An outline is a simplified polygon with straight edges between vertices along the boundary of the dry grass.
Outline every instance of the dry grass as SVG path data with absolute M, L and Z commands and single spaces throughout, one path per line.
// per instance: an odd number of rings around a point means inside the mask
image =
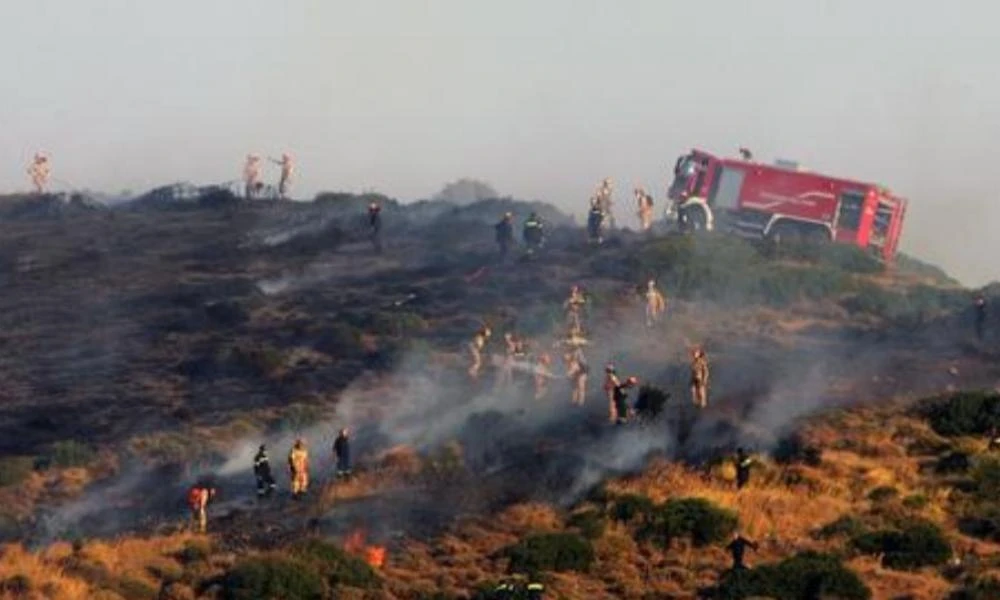
M 903 415 L 897 407 L 841 409 L 808 421 L 800 430 L 806 441 L 823 449 L 823 462 L 817 467 L 778 465 L 762 458 L 746 488 L 736 491 L 731 466 L 724 465 L 708 475 L 662 459 L 652 462 L 642 474 L 607 482 L 608 492 L 642 494 L 659 503 L 677 497 L 700 497 L 738 513 L 741 531 L 762 545 L 749 558 L 752 564 L 778 561 L 802 550 L 838 550 L 844 539 L 819 540 L 813 535 L 819 528 L 845 515 L 878 516 L 880 511 L 902 511 L 899 500 L 911 494 L 924 494 L 928 504 L 910 512 L 943 525 L 959 553 L 975 552 L 982 566 L 968 574 L 982 576 L 997 566 L 1000 546 L 960 535 L 955 528 L 949 488 L 919 469 L 921 455 L 907 453 L 909 445 L 930 446 L 943 443 L 922 422 Z M 465 593 L 503 576 L 506 563 L 496 553 L 529 533 L 563 530 L 565 513 L 549 505 L 530 503 L 511 506 L 495 515 L 457 522 L 450 533 L 428 542 L 410 541 L 395 549 L 382 573 L 386 582 L 385 597 L 407 598 L 419 593 Z M 679 541 L 666 551 L 635 539 L 630 527 L 609 521 L 602 535 L 593 540 L 596 561 L 590 573 L 551 574 L 547 585 L 555 597 L 576 600 L 600 598 L 689 597 L 700 587 L 713 585 L 729 560 L 722 547 L 696 548 Z M 4 547 L 0 562 L 0 580 L 21 574 L 51 598 L 71 600 L 96 597 L 94 583 L 66 567 L 73 558 L 99 566 L 112 580 L 127 578 L 157 588 L 168 574 L 184 571 L 187 583 L 213 575 L 236 557 L 218 555 L 204 571 L 189 571 L 173 557 L 186 543 L 199 540 L 198 536 L 180 534 L 174 536 L 86 543 L 77 554 L 68 544 L 56 544 L 41 553 L 30 553 L 18 546 Z M 954 586 L 937 568 L 903 573 L 882 568 L 874 557 L 853 557 L 848 563 L 873 591 L 875 599 L 908 595 L 920 598 L 945 597 Z M 375 472 L 324 489 L 322 504 L 375 494 L 422 472 L 422 460 L 406 447 L 385 452 Z M 898 498 L 879 505 L 867 496 L 873 489 L 887 486 L 897 489 Z M 81 474 L 70 470 L 59 475 L 63 485 L 71 488 Z M 35 493 L 53 482 L 39 476 L 28 482 Z

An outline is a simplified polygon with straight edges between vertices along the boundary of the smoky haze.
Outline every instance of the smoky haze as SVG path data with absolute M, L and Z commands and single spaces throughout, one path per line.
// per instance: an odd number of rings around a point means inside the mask
M 506 195 L 544 199 L 577 214 L 600 177 L 613 176 L 619 199 L 640 183 L 662 198 L 669 164 L 692 145 L 727 154 L 747 145 L 762 159 L 789 158 L 820 171 L 881 182 L 913 200 L 902 248 L 938 264 L 971 286 L 997 278 L 988 258 L 1000 251 L 1000 240 L 988 230 L 997 219 L 992 144 L 1000 130 L 1000 87 L 994 75 L 1000 5 L 983 0 L 953 2 L 760 0 L 754 3 L 566 0 L 489 2 L 384 0 L 370 2 L 230 0 L 139 3 L 126 0 L 41 0 L 0 6 L 5 32 L 1 39 L 0 190 L 27 190 L 26 163 L 38 148 L 52 153 L 55 189 L 140 190 L 171 181 L 220 182 L 239 178 L 244 154 L 294 152 L 299 168 L 292 194 L 303 199 L 322 189 L 377 190 L 405 200 L 430 196 L 446 182 L 465 176 L 484 179 Z M 277 168 L 268 164 L 265 178 L 275 180 Z

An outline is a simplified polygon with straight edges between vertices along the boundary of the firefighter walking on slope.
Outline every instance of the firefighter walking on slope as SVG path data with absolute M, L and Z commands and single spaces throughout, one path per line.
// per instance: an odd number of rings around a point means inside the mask
M 471 362 L 468 373 L 473 380 L 478 379 L 482 366 L 482 353 L 491 335 L 491 331 L 488 326 L 483 326 L 476 332 L 468 346 Z
M 647 232 L 652 228 L 653 208 L 653 198 L 641 188 L 635 188 L 634 193 L 636 198 L 641 231 Z
M 198 483 L 189 490 L 188 497 L 188 503 L 191 513 L 191 519 L 193 528 L 196 532 L 205 534 L 207 526 L 207 507 L 209 503 L 215 496 L 216 492 L 215 488 L 206 483 Z
M 566 364 L 567 373 L 567 377 L 570 381 L 571 387 L 571 403 L 576 406 L 583 406 L 585 399 L 588 374 L 588 368 L 586 360 L 581 348 L 577 347 L 564 355 L 564 360 Z
M 645 293 L 646 307 L 645 314 L 647 327 L 651 327 L 658 322 L 660 316 L 664 311 L 666 307 L 666 301 L 664 296 L 656 287 L 655 280 L 651 279 L 647 282 Z
M 298 499 L 305 495 L 307 491 L 309 482 L 308 469 L 308 452 L 304 442 L 301 438 L 296 440 L 289 454 L 288 461 L 291 478 L 291 490 L 294 499 Z
M 693 404 L 700 409 L 706 408 L 708 400 L 707 396 L 709 381 L 709 368 L 707 358 L 703 349 L 699 348 L 695 348 L 692 353 L 691 374 L 690 382 Z

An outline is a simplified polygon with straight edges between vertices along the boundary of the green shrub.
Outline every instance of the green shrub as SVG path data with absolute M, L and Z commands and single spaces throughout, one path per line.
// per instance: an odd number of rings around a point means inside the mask
M 927 496 L 923 494 L 913 494 L 903 498 L 902 503 L 904 507 L 915 510 L 919 510 L 924 508 L 929 504 L 929 500 Z
M 132 600 L 156 600 L 159 595 L 158 589 L 141 580 L 129 578 L 122 578 L 113 589 L 123 597 Z
M 236 564 L 223 578 L 223 597 L 227 600 L 259 600 L 267 598 L 280 598 L 284 600 L 323 600 L 328 591 L 322 577 L 309 565 L 299 560 L 278 556 L 264 556 L 245 559 Z
M 828 539 L 840 536 L 850 537 L 853 538 L 865 532 L 866 528 L 861 520 L 851 515 L 845 515 L 825 525 L 814 534 L 819 539 Z
M 599 538 L 603 535 L 606 527 L 606 522 L 604 517 L 600 511 L 596 510 L 587 510 L 571 515 L 567 522 L 567 526 L 578 530 L 583 537 L 591 540 Z
M 1000 506 L 995 502 L 985 502 L 973 502 L 964 508 L 958 522 L 959 530 L 967 535 L 1000 543 Z
M 177 558 L 182 564 L 187 565 L 200 562 L 207 560 L 211 553 L 211 547 L 209 543 L 202 541 L 188 541 L 184 546 L 177 554 Z
M 0 487 L 19 484 L 25 481 L 32 474 L 36 462 L 34 458 L 23 456 L 12 456 L 0 458 Z
M 948 436 L 976 435 L 981 436 L 994 427 L 1000 427 L 1000 394 L 992 391 L 974 391 L 972 392 L 959 392 L 943 398 L 932 398 L 919 404 L 917 410 L 922 417 L 926 418 L 934 431 L 941 435 Z
M 614 520 L 627 523 L 647 515 L 655 506 L 654 502 L 648 497 L 634 494 L 627 494 L 616 498 L 610 510 L 610 515 Z
M 852 544 L 857 550 L 869 554 L 883 554 L 883 566 L 894 569 L 907 570 L 927 566 L 944 564 L 952 555 L 951 546 L 939 528 L 934 524 L 917 521 L 900 530 L 882 530 L 859 535 L 852 539 Z
M 934 466 L 935 472 L 939 474 L 948 474 L 963 473 L 969 470 L 971 464 L 969 454 L 959 451 L 950 451 L 941 455 L 937 460 Z
M 309 564 L 323 576 L 331 587 L 342 585 L 366 589 L 373 589 L 381 586 L 381 581 L 375 570 L 363 560 L 344 551 L 332 543 L 319 539 L 310 539 L 299 543 L 293 547 L 291 552 L 293 556 Z
M 1000 459 L 993 457 L 986 457 L 977 461 L 970 475 L 973 488 L 973 493 L 975 498 L 981 501 L 996 501 L 1000 496 Z
M 23 574 L 17 574 L 0 581 L 0 593 L 9 594 L 15 598 L 26 597 L 34 590 L 34 585 L 30 578 Z
M 509 571 L 533 575 L 543 571 L 554 571 L 559 572 L 570 571 L 587 572 L 594 559 L 594 551 L 588 540 L 576 534 L 568 533 L 546 533 L 531 535 L 502 551 L 502 555 L 509 559 Z
M 879 503 L 893 499 L 899 496 L 899 492 L 895 487 L 889 486 L 880 486 L 873 489 L 868 495 L 869 500 L 873 502 Z
M 720 508 L 702 498 L 684 498 L 669 500 L 663 505 L 652 510 L 640 531 L 640 537 L 668 548 L 674 538 L 689 537 L 695 546 L 702 546 L 722 541 L 736 529 L 737 517 L 734 512 Z
M 948 600 L 994 600 L 1000 597 L 1000 581 L 993 578 L 984 578 L 973 582 L 956 591 L 949 595 Z
M 279 349 L 264 343 L 257 342 L 240 344 L 233 346 L 228 354 L 235 365 L 250 372 L 259 377 L 267 377 L 272 375 L 279 369 L 285 365 L 285 354 Z
M 807 445 L 799 434 L 795 433 L 780 439 L 771 453 L 773 459 L 780 464 L 788 464 L 801 463 L 810 466 L 819 466 L 822 461 L 822 451 L 818 447 Z
M 51 448 L 49 454 L 50 464 L 56 467 L 63 468 L 84 467 L 92 463 L 96 457 L 96 452 L 88 445 L 71 440 L 67 440 L 54 443 Z
M 836 557 L 806 551 L 776 564 L 766 565 L 750 570 L 729 571 L 723 575 L 713 595 L 720 599 L 739 599 L 757 597 L 765 597 L 780 600 L 816 600 L 820 599 L 867 600 L 871 598 L 871 592 L 854 572 L 844 566 Z

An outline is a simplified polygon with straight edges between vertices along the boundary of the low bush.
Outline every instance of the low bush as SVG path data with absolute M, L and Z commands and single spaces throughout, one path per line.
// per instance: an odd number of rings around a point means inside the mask
M 927 566 L 944 564 L 952 555 L 951 546 L 939 528 L 932 523 L 916 521 L 900 530 L 882 530 L 855 536 L 852 540 L 853 547 L 864 553 L 883 556 L 882 564 L 890 569 L 909 570 Z
M 949 396 L 929 399 L 918 404 L 917 413 L 927 420 L 935 432 L 943 436 L 983 435 L 995 427 L 1000 427 L 1000 394 L 993 391 L 967 391 L 955 393 Z
M 292 548 L 291 552 L 293 556 L 309 564 L 323 576 L 331 587 L 342 585 L 366 589 L 373 589 L 381 586 L 381 581 L 375 570 L 363 560 L 348 553 L 330 542 L 318 539 L 309 539 L 298 544 Z
M 825 525 L 814 534 L 819 539 L 829 539 L 840 536 L 853 538 L 862 534 L 867 530 L 864 524 L 860 519 L 850 515 L 845 515 Z
M 606 522 L 604 517 L 600 511 L 596 510 L 587 510 L 571 515 L 567 521 L 567 526 L 578 530 L 580 534 L 585 538 L 593 540 L 602 536 L 606 528 Z
M 879 486 L 870 491 L 868 495 L 869 500 L 873 502 L 879 503 L 894 499 L 900 494 L 895 487 L 889 486 Z
M 958 522 L 958 529 L 966 535 L 996 542 L 1000 542 L 1000 506 L 995 502 L 973 502 L 964 508 Z
M 948 600 L 994 600 L 1000 597 L 1000 580 L 990 577 L 972 582 L 953 592 L 949 595 Z
M 12 456 L 0 458 L 0 487 L 19 484 L 25 481 L 33 472 L 36 462 L 34 458 L 22 456 Z
M 990 502 L 1000 498 L 1000 459 L 993 457 L 987 457 L 977 461 L 970 474 L 973 494 L 977 500 Z
M 223 597 L 227 600 L 259 600 L 267 598 L 280 598 L 284 600 L 323 600 L 327 593 L 327 588 L 320 574 L 303 561 L 279 556 L 263 556 L 245 559 L 236 564 L 223 578 Z
M 188 541 L 184 546 L 176 555 L 177 559 L 184 565 L 206 561 L 211 553 L 211 546 L 208 542 L 200 541 Z
M 871 591 L 855 573 L 843 565 L 840 560 L 833 556 L 810 552 L 804 552 L 773 565 L 764 565 L 751 570 L 738 570 L 726 572 L 712 595 L 716 598 L 727 600 L 760 597 L 773 598 L 777 600 L 829 599 L 852 600 L 869 600 L 872 596 Z
M 586 572 L 590 567 L 594 559 L 594 552 L 590 542 L 580 535 L 569 533 L 546 533 L 531 535 L 504 549 L 501 554 L 509 559 L 509 568 L 511 572 L 533 575 L 545 571 L 554 571 L 558 572 L 571 571 Z
M 27 597 L 30 593 L 34 591 L 34 585 L 30 578 L 23 574 L 17 574 L 0 581 L 0 593 L 9 595 L 16 598 Z
M 959 451 L 951 451 L 943 454 L 939 457 L 934 466 L 935 472 L 939 474 L 950 474 L 963 473 L 969 470 L 971 464 L 969 454 Z
M 655 504 L 649 497 L 633 494 L 627 494 L 616 498 L 610 509 L 610 515 L 614 520 L 627 523 L 631 522 L 650 513 L 655 508 Z
M 48 456 L 50 465 L 61 468 L 85 467 L 93 462 L 96 458 L 97 454 L 90 446 L 73 440 L 67 440 L 54 443 L 51 447 Z
M 684 498 L 670 500 L 649 512 L 648 517 L 640 530 L 640 537 L 667 548 L 675 538 L 688 537 L 695 546 L 703 546 L 722 541 L 735 530 L 737 523 L 737 515 L 733 512 L 716 506 L 702 498 Z
M 913 494 L 903 498 L 902 505 L 907 508 L 915 510 L 919 510 L 925 508 L 929 503 L 929 498 L 923 494 Z

